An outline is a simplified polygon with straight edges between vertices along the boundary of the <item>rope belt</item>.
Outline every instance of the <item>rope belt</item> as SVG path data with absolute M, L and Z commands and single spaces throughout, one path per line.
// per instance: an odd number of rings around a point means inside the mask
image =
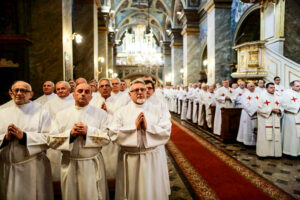
M 42 155 L 42 153 L 41 153 L 31 156 L 27 159 L 22 161 L 16 162 L 12 162 L 4 161 L 4 163 L 12 165 L 19 165 L 24 164 L 36 159 L 37 157 Z
M 123 162 L 124 184 L 124 200 L 128 200 L 127 195 L 127 164 L 126 160 L 127 160 L 128 155 L 143 155 L 148 153 L 153 152 L 156 150 L 156 147 L 144 149 L 142 148 L 123 148 L 122 146 L 121 151 L 124 152 L 123 157 Z

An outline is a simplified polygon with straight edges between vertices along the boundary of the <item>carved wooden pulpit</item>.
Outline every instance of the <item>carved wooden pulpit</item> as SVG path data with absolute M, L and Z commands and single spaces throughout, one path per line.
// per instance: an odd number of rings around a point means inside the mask
M 231 143 L 236 141 L 236 139 L 239 127 L 242 108 L 221 108 L 222 123 L 221 128 L 221 138 L 224 143 Z

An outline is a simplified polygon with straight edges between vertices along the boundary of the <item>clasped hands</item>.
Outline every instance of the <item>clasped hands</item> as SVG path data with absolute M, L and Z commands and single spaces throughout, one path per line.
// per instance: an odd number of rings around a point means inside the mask
M 77 122 L 79 123 L 75 123 L 70 133 L 72 137 L 81 136 L 79 135 L 85 136 L 87 133 L 88 126 L 82 123 L 83 122 Z
M 7 140 L 11 140 L 12 138 L 12 136 L 14 136 L 19 140 L 21 140 L 23 137 L 23 131 L 19 128 L 13 124 L 10 124 L 8 127 L 7 132 L 5 136 L 6 141 Z
M 147 124 L 145 116 L 143 112 L 141 112 L 138 116 L 136 120 L 136 126 L 138 130 L 141 129 L 146 130 L 147 126 Z

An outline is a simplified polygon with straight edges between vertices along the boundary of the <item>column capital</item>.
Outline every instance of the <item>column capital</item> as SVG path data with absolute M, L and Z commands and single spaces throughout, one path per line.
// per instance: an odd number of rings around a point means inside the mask
M 108 35 L 108 45 L 112 45 L 113 47 L 115 40 L 115 33 L 113 32 L 109 32 Z
M 174 28 L 176 29 L 171 29 L 171 44 L 169 45 L 174 46 L 182 46 L 182 37 L 181 33 L 182 29 L 180 28 Z
M 98 10 L 98 27 L 108 27 L 110 18 L 109 13 L 109 12 L 101 10 Z
M 209 13 L 209 12 L 215 8 L 231 8 L 232 2 L 232 0 L 209 0 L 206 4 L 204 10 L 205 8 L 205 11 Z
M 184 29 L 187 28 L 199 28 L 199 17 L 198 10 L 196 9 L 184 9 L 183 11 L 182 22 L 183 20 L 183 25 Z
M 171 46 L 170 48 L 171 41 L 163 41 L 162 50 L 163 50 L 163 54 L 166 55 L 171 55 Z

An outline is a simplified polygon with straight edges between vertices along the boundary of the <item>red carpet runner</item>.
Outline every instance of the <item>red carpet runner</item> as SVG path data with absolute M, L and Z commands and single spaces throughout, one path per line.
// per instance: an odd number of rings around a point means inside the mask
M 245 200 L 249 199 L 292 199 L 291 197 L 255 173 L 244 166 L 240 163 L 211 144 L 174 120 L 172 120 L 173 124 L 172 129 L 171 140 L 168 142 L 167 147 L 170 153 L 197 195 L 199 199 L 225 199 L 236 200 L 241 199 Z

